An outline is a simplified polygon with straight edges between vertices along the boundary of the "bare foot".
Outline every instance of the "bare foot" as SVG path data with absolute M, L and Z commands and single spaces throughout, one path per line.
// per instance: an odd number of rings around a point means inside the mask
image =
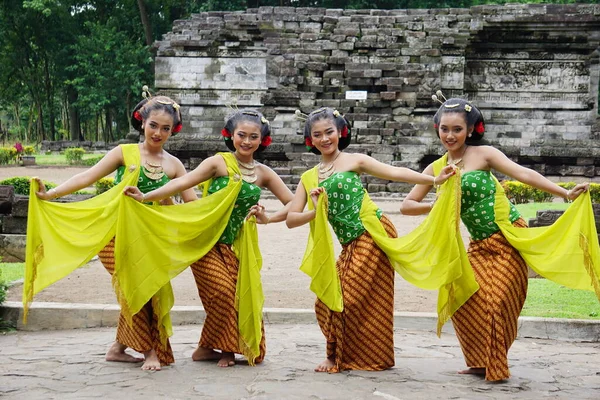
M 486 373 L 486 368 L 467 368 L 469 369 L 459 371 L 458 373 L 461 374 L 483 375 L 487 374 Z
M 193 352 L 192 356 L 192 360 L 194 361 L 198 361 L 217 360 L 221 359 L 222 354 L 212 349 L 198 346 L 196 350 Z
M 147 352 L 144 352 L 145 360 L 145 361 L 141 368 L 143 370 L 153 371 L 157 371 L 161 370 L 161 365 L 156 353 L 154 349 L 151 350 Z
M 235 365 L 235 357 L 234 353 L 228 352 L 223 352 L 221 357 L 217 364 L 218 367 L 227 368 L 225 367 L 230 367 Z
M 127 346 L 115 341 L 111 346 L 107 352 L 105 357 L 106 361 L 125 362 L 130 362 L 135 363 L 144 361 L 144 358 L 135 357 L 124 352 Z
M 335 364 L 333 360 L 329 358 L 326 358 L 326 359 L 315 367 L 314 371 L 317 372 L 327 372 L 335 366 Z

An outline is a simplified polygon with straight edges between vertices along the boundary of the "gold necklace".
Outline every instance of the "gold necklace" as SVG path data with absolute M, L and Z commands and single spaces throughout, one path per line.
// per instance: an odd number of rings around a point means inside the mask
M 145 176 L 146 176 L 150 179 L 155 181 L 161 179 L 165 174 L 164 170 L 163 169 L 162 164 L 152 164 L 147 159 L 144 163 L 144 168 L 142 168 L 142 170 Z
M 242 180 L 249 183 L 253 183 L 257 180 L 257 176 L 255 172 L 256 164 L 255 160 L 249 163 L 242 162 L 236 155 L 236 159 L 242 175 Z
M 318 165 L 318 177 L 319 181 L 322 181 L 326 179 L 335 173 L 335 166 L 334 164 L 337 159 L 341 153 L 341 151 L 338 152 L 338 153 L 332 161 L 326 165 L 321 162 Z
M 460 169 L 462 169 L 464 166 L 463 158 L 466 152 L 468 146 L 465 146 L 465 149 L 464 149 L 462 154 L 459 158 L 455 160 L 450 160 L 448 157 L 447 165 L 452 165 Z

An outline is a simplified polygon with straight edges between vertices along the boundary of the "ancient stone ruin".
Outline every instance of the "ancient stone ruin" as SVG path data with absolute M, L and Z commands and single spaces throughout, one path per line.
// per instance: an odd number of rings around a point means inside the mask
M 480 107 L 486 118 L 488 142 L 498 147 L 515 160 L 548 176 L 592 178 L 600 174 L 600 121 L 598 113 L 598 90 L 600 70 L 600 5 L 536 5 L 479 6 L 465 9 L 361 10 L 262 7 L 241 12 L 212 12 L 199 14 L 174 23 L 173 30 L 156 43 L 156 89 L 181 103 L 184 116 L 184 126 L 181 134 L 170 140 L 169 149 L 192 168 L 204 157 L 226 149 L 219 134 L 229 107 L 259 107 L 272 122 L 274 143 L 263 157 L 292 185 L 298 182 L 298 175 L 316 162 L 316 157 L 306 152 L 300 134 L 302 123 L 294 118 L 296 108 L 306 112 L 322 106 L 336 107 L 353 123 L 351 151 L 367 153 L 382 161 L 421 170 L 443 151 L 432 128 L 431 118 L 437 107 L 430 97 L 439 88 L 448 96 L 467 97 Z M 369 191 L 397 191 L 407 188 L 401 184 L 366 177 Z M 358 91 L 367 91 L 365 100 L 346 99 Z

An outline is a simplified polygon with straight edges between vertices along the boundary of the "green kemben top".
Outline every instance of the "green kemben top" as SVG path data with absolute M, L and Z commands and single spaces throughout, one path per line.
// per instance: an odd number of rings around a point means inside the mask
M 147 177 L 144 171 L 140 171 L 137 186 L 142 193 L 147 193 L 163 186 L 170 181 L 169 177 L 165 174 L 160 178 L 156 180 L 151 179 Z M 116 175 L 114 179 L 114 184 L 116 185 L 121 182 L 125 171 L 125 166 L 120 166 L 117 170 Z M 143 169 L 146 170 L 144 166 L 142 166 Z
M 350 242 L 362 234 L 366 230 L 360 218 L 360 211 L 364 195 L 364 191 L 359 174 L 353 171 L 335 173 L 318 184 L 325 189 L 328 197 L 328 219 L 340 243 L 345 244 Z M 381 218 L 382 212 L 379 208 L 377 212 L 377 217 Z
M 259 186 L 243 181 L 242 186 L 235 203 L 231 216 L 223 233 L 219 240 L 220 243 L 233 244 L 234 241 L 248 213 L 249 209 L 259 201 L 261 193 L 261 189 Z M 214 193 L 226 187 L 229 181 L 229 176 L 221 176 L 223 177 L 214 178 L 211 183 L 208 190 L 209 195 Z
M 496 183 L 492 176 L 491 171 L 479 170 L 474 170 L 462 174 L 461 179 L 462 198 L 461 201 L 461 218 L 473 240 L 482 240 L 492 235 L 500 230 L 495 221 L 494 207 L 496 190 Z M 511 202 L 510 207 L 509 221 L 512 223 L 521 217 L 515 207 Z

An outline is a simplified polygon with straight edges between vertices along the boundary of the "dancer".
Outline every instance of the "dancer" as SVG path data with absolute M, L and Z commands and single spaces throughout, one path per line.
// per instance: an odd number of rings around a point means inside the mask
M 254 160 L 254 154 L 264 150 L 271 142 L 270 124 L 261 113 L 254 110 L 240 110 L 229 116 L 222 132 L 226 145 L 233 153 L 220 153 L 205 160 L 195 169 L 183 177 L 173 180 L 162 187 L 145 194 L 135 187 L 128 187 L 124 193 L 139 201 L 156 201 L 206 181 L 203 197 L 209 200 L 232 185 L 242 183 L 234 195 L 220 203 L 231 202 L 232 212 L 215 224 L 213 237 L 209 239 L 213 244 L 208 252 L 198 248 L 189 254 L 196 254 L 196 260 L 191 266 L 206 315 L 199 344 L 192 356 L 193 361 L 216 360 L 219 367 L 227 367 L 235 365 L 235 353 L 246 355 L 250 365 L 262 362 L 266 350 L 262 320 L 262 290 L 260 280 L 258 260 L 260 256 L 257 248 L 246 247 L 236 242 L 241 236 L 252 233 L 244 222 L 247 215 L 255 216 L 258 223 L 265 224 L 284 221 L 287 214 L 287 206 L 267 217 L 262 206 L 258 204 L 262 187 L 266 187 L 286 206 L 294 196 L 281 179 L 271 168 Z M 249 269 L 244 263 L 254 263 L 253 276 L 242 279 Z M 256 296 L 244 296 L 251 285 L 256 289 Z M 248 251 L 255 252 L 254 256 L 249 255 Z M 249 239 L 256 244 L 257 238 Z
M 586 271 L 583 267 L 585 257 L 579 247 L 580 231 L 575 232 L 575 243 L 566 245 L 558 241 L 553 246 L 548 236 L 535 243 L 533 229 L 524 229 L 527 225 L 513 205 L 509 203 L 499 183 L 491 173 L 493 169 L 520 181 L 559 197 L 574 201 L 588 189 L 588 184 L 579 184 L 569 191 L 560 187 L 533 170 L 521 166 L 510 160 L 499 150 L 490 146 L 477 145 L 485 133 L 484 119 L 478 108 L 464 99 L 452 98 L 443 102 L 433 119 L 436 132 L 447 152 L 443 157 L 426 168 L 423 173 L 432 176 L 448 164 L 459 168 L 461 182 L 460 203 L 460 215 L 472 238 L 468 250 L 468 257 L 480 289 L 453 315 L 452 319 L 468 368 L 460 373 L 485 375 L 486 380 L 495 381 L 510 378 L 507 354 L 517 334 L 517 320 L 525 301 L 527 289 L 527 264 L 552 280 L 555 275 L 566 276 L 566 280 L 558 280 L 569 286 L 593 290 L 589 282 L 590 275 L 597 283 L 597 272 Z M 402 203 L 401 212 L 407 215 L 419 215 L 429 212 L 434 204 L 422 201 L 433 186 L 429 184 L 416 185 Z M 577 268 L 567 271 L 569 261 L 564 259 L 564 254 L 572 256 L 570 263 L 582 262 Z M 569 225 L 578 230 L 580 225 L 572 220 L 563 220 Z M 529 241 L 520 242 L 518 237 L 527 235 Z M 540 261 L 540 249 L 545 249 L 544 260 Z M 558 239 L 569 236 L 567 232 L 560 232 Z M 565 254 L 553 253 L 558 247 Z M 443 96 L 439 90 L 435 100 Z M 574 246 L 581 253 L 576 256 Z
M 163 185 L 172 179 L 184 176 L 186 171 L 181 161 L 164 150 L 163 146 L 169 137 L 180 131 L 182 122 L 178 104 L 169 98 L 162 96 L 152 97 L 144 86 L 144 99 L 134 108 L 131 119 L 132 127 L 145 135 L 141 144 L 121 145 L 111 150 L 93 167 L 76 175 L 57 187 L 46 191 L 43 182 L 36 178 L 39 189 L 35 194 L 39 199 L 50 200 L 69 194 L 86 187 L 116 170 L 115 185 L 119 184 L 125 175 L 133 172 L 127 167 L 132 167 L 140 175 L 136 186 L 143 192 L 148 192 Z M 162 341 L 159 326 L 159 317 L 154 310 L 152 302 L 148 302 L 142 310 L 133 316 L 132 325 L 128 324 L 123 314 L 120 312 L 116 339 L 106 354 L 106 361 L 139 362 L 143 361 L 142 370 L 160 370 L 162 365 L 168 365 L 174 361 L 173 354 L 167 338 Z M 114 246 L 115 241 L 114 236 L 97 255 L 109 273 L 113 275 L 115 264 Z M 180 191 L 184 202 L 198 199 L 192 188 Z M 144 355 L 144 359 L 137 358 L 125 352 L 127 346 Z M 126 158 L 140 160 L 137 166 L 127 162 Z M 172 203 L 171 199 L 166 199 L 168 204 Z
M 303 174 L 286 220 L 287 226 L 293 228 L 311 222 L 311 234 L 302 269 L 314 278 L 310 288 L 318 295 L 315 307 L 318 322 L 327 341 L 326 359 L 314 369 L 318 372 L 338 372 L 344 370 L 383 370 L 394 366 L 393 324 L 394 268 L 398 268 L 399 253 L 394 254 L 393 267 L 388 255 L 392 248 L 405 249 L 398 239 L 383 249 L 386 239 L 397 237 L 393 224 L 369 198 L 362 185 L 360 174 L 369 174 L 383 179 L 424 184 L 443 184 L 453 173 L 452 167 L 448 167 L 435 178 L 407 169 L 384 164 L 366 155 L 342 152 L 350 143 L 351 136 L 349 123 L 336 109 L 321 108 L 307 115 L 304 131 L 306 145 L 311 152 L 321 155 L 321 161 L 316 167 Z M 332 250 L 323 250 L 331 244 L 325 220 L 327 218 L 343 248 L 335 266 L 326 267 L 326 260 L 333 260 Z M 319 278 L 319 274 L 327 269 L 330 275 Z M 307 203 L 309 210 L 303 211 Z

